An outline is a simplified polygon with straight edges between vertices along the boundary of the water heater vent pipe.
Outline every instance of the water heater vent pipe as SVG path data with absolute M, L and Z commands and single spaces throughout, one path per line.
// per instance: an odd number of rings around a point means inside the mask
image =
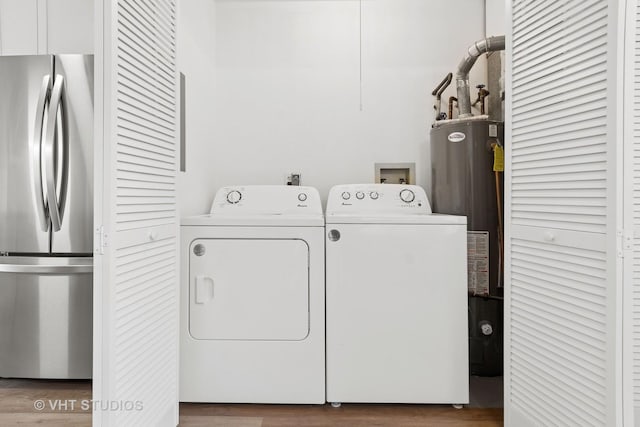
M 472 116 L 471 111 L 470 89 L 469 80 L 469 72 L 480 55 L 487 52 L 500 51 L 505 49 L 505 36 L 495 36 L 477 41 L 469 47 L 467 55 L 463 58 L 458 67 L 456 75 L 457 99 L 458 99 L 459 115 L 460 118 L 468 117 Z

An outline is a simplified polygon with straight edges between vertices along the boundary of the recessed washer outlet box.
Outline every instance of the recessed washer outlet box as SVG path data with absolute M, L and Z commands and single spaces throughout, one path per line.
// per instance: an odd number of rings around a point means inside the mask
M 415 172 L 415 163 L 375 163 L 374 167 L 375 171 L 375 183 L 402 184 L 416 185 Z

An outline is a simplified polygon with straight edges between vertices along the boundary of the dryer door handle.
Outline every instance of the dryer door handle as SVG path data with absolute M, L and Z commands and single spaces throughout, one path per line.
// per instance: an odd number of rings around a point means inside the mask
M 212 278 L 207 276 L 201 275 L 195 276 L 195 304 L 204 304 L 213 299 L 214 295 L 214 282 Z

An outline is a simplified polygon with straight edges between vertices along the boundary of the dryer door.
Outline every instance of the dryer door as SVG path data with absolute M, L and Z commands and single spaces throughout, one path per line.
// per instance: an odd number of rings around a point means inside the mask
M 209 340 L 287 340 L 292 341 L 305 339 L 309 331 L 309 247 L 305 241 L 297 239 L 198 239 L 191 242 L 189 273 L 189 332 L 194 339 Z

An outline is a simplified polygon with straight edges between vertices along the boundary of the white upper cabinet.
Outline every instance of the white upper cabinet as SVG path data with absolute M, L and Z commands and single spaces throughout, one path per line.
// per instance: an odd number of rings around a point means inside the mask
M 9 55 L 36 54 L 38 49 L 38 0 L 0 0 L 0 55 Z
M 70 54 L 90 54 L 94 52 L 93 16 L 95 3 L 91 0 L 0 0 L 0 55 Z
M 93 23 L 94 17 L 94 0 L 40 0 L 39 4 L 46 4 L 46 44 L 44 52 L 41 45 L 39 53 L 62 54 L 94 54 L 94 27 Z

